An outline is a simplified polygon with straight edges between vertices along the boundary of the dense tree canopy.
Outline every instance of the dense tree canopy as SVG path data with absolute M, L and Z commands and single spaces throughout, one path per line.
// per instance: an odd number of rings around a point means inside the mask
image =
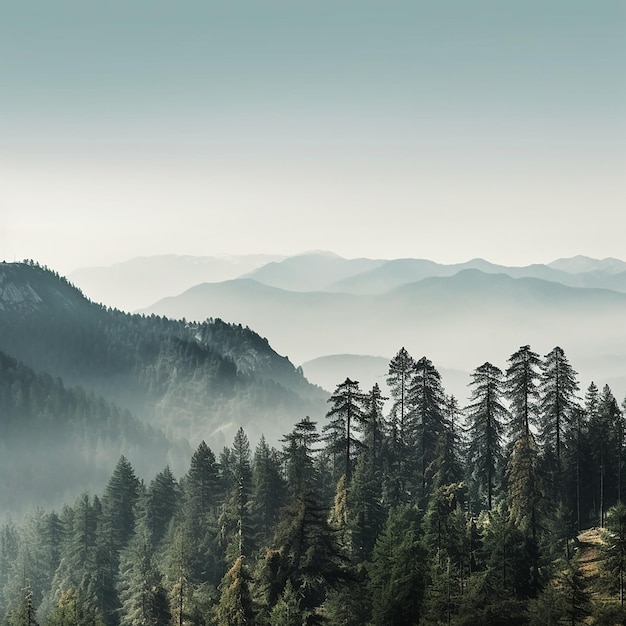
M 38 624 L 45 626 L 210 626 L 238 624 L 422 625 L 537 624 L 624 623 L 625 519 L 622 497 L 624 440 L 623 411 L 608 387 L 589 386 L 583 403 L 575 396 L 579 381 L 560 347 L 541 359 L 525 345 L 511 356 L 506 373 L 487 361 L 470 376 L 471 399 L 465 408 L 446 393 L 440 373 L 426 356 L 416 361 L 403 348 L 389 365 L 390 402 L 377 384 L 365 394 L 350 377 L 336 386 L 321 434 L 311 418 L 300 418 L 275 449 L 262 437 L 253 449 L 242 427 L 217 457 L 204 440 L 190 456 L 188 470 L 178 479 L 168 465 L 146 483 L 137 475 L 129 457 L 121 455 L 100 495 L 85 493 L 57 513 L 36 509 L 19 524 L 7 519 L 0 527 L 0 614 L 3 626 Z M 575 536 L 578 528 L 605 524 L 596 579 L 604 582 L 590 594 L 591 583 L 579 560 L 585 544 Z M 7 386 L 8 373 L 0 387 L 13 405 L 47 405 L 19 384 Z M 41 381 L 53 402 L 60 387 Z M 17 363 L 7 360 L 4 370 L 16 372 Z M 602 593 L 602 604 L 591 601 Z

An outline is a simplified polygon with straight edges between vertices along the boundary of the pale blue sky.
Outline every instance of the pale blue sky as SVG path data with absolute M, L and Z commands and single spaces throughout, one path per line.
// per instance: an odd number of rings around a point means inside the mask
M 446 263 L 481 255 L 497 263 L 523 264 L 579 254 L 626 258 L 624 210 L 626 195 L 626 6 L 621 0 L 427 1 L 320 0 L 303 2 L 113 0 L 94 2 L 60 0 L 0 1 L 0 258 L 33 257 L 66 273 L 80 266 L 111 263 L 139 255 L 166 253 L 197 254 L 268 252 L 291 254 L 310 249 L 331 249 L 344 256 L 425 257 Z

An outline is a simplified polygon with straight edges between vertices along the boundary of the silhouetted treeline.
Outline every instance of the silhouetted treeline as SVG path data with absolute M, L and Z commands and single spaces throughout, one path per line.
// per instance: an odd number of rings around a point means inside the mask
M 486 362 L 472 372 L 470 402 L 465 406 L 446 394 L 437 369 L 426 356 L 415 360 L 403 347 L 389 364 L 388 382 L 391 398 L 385 398 L 376 384 L 369 392 L 349 378 L 337 385 L 325 415 L 300 419 L 275 450 L 262 439 L 253 452 L 243 428 L 217 456 L 204 442 L 199 445 L 180 481 L 167 467 L 146 485 L 125 457 L 121 457 L 102 495 L 85 495 L 56 514 L 37 509 L 19 526 L 9 520 L 0 531 L 0 583 L 4 624 L 79 625 L 160 625 L 327 624 L 372 625 L 621 624 L 626 618 L 623 607 L 626 566 L 626 508 L 623 504 L 624 414 L 608 386 L 599 391 L 593 384 L 581 395 L 576 373 L 559 346 L 542 358 L 524 345 L 509 358 L 505 370 Z M 581 567 L 578 530 L 590 526 L 602 526 L 605 546 L 597 557 L 599 568 L 592 576 Z

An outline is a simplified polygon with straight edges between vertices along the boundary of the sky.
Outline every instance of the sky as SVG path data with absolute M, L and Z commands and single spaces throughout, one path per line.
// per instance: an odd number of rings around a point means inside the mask
M 626 258 L 626 4 L 621 0 L 378 0 L 227 0 L 106 0 L 30 0 L 26 2 L 0 0 L 0 257 L 10 261 L 32 258 L 65 274 L 85 266 L 106 265 L 138 256 L 169 253 L 205 256 L 256 253 L 295 254 L 314 249 L 331 250 L 343 256 L 379 258 L 418 257 L 448 263 L 483 257 L 500 264 L 521 265 L 577 255 Z

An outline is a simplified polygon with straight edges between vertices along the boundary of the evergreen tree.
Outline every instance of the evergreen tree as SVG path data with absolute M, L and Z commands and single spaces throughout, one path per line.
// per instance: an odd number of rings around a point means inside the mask
M 172 530 L 174 541 L 170 540 L 167 561 L 172 580 L 177 580 L 178 594 L 183 593 L 186 600 L 198 586 L 206 582 L 216 587 L 224 573 L 223 552 L 219 547 L 217 539 L 218 527 L 217 513 L 221 498 L 221 487 L 215 455 L 203 440 L 192 456 L 189 469 L 182 481 L 182 509 Z
M 153 549 L 159 544 L 166 534 L 169 525 L 176 511 L 180 505 L 180 492 L 177 483 L 168 465 L 152 480 L 147 491 L 144 517 L 142 521 L 150 533 L 150 541 Z
M 525 536 L 527 548 L 532 560 L 532 586 L 536 592 L 539 588 L 539 539 L 541 492 L 538 479 L 537 460 L 537 452 L 533 436 L 531 432 L 523 434 L 517 439 L 507 473 L 508 483 L 508 498 L 511 519 L 517 527 Z
M 435 457 L 428 468 L 429 474 L 433 476 L 433 489 L 461 482 L 464 476 L 464 470 L 461 458 L 461 430 L 459 425 L 460 410 L 456 399 L 453 395 L 445 398 L 445 428 L 437 444 Z
M 597 415 L 594 421 L 590 423 L 590 433 L 599 475 L 599 484 L 597 485 L 600 515 L 599 516 L 600 526 L 604 527 L 606 510 L 620 499 L 621 475 L 620 477 L 621 453 L 623 444 L 622 437 L 622 415 L 619 407 L 608 385 L 605 385 L 599 398 Z M 614 488 L 609 490 L 609 485 Z
M 518 599 L 527 599 L 536 595 L 537 589 L 537 583 L 534 570 L 534 558 L 535 546 L 529 543 L 527 534 L 520 530 L 511 515 L 504 501 L 483 517 L 484 531 L 483 547 L 486 566 L 484 580 L 485 588 L 500 596 L 509 595 Z
M 389 387 L 393 401 L 391 412 L 391 419 L 393 431 L 397 434 L 393 441 L 402 441 L 405 435 L 406 419 L 409 409 L 408 395 L 414 373 L 415 361 L 409 354 L 403 346 L 396 355 L 391 359 L 386 382 Z
M 39 607 L 45 594 L 49 591 L 55 571 L 58 565 L 58 543 L 61 537 L 52 537 L 48 535 L 49 525 L 49 517 L 41 508 L 37 508 L 27 516 L 23 525 L 19 532 L 19 541 L 18 548 L 14 555 L 3 590 L 3 595 L 7 605 L 16 606 L 24 599 L 24 588 L 28 587 L 32 604 Z
M 390 511 L 384 527 L 375 545 L 369 570 L 369 589 L 372 601 L 372 614 L 371 625 L 376 626 L 385 626 L 389 624 L 410 626 L 418 623 L 421 615 L 424 593 L 426 573 L 426 554 L 420 540 L 421 535 L 418 510 L 408 505 L 401 505 Z
M 317 423 L 312 421 L 308 416 L 296 423 L 293 430 L 281 440 L 285 443 L 282 454 L 286 470 L 287 480 L 292 497 L 301 495 L 314 488 L 316 482 L 316 468 L 314 462 L 314 453 L 320 437 L 317 431 Z
M 250 499 L 252 488 L 252 478 L 251 455 L 249 442 L 244 430 L 240 427 L 234 437 L 229 466 L 227 470 L 229 474 L 224 481 L 231 486 L 226 500 L 223 505 L 218 522 L 220 540 L 227 563 L 231 563 L 240 555 L 249 556 L 253 550 L 254 530 L 252 526 L 251 507 Z
M 488 362 L 479 367 L 473 372 L 471 384 L 473 388 L 470 405 L 466 408 L 469 428 L 468 466 L 472 473 L 472 480 L 478 489 L 478 493 L 485 495 L 487 508 L 491 510 L 498 477 L 503 458 L 503 434 L 504 424 L 508 414 L 501 401 L 502 395 L 502 371 Z
M 336 533 L 328 523 L 328 510 L 320 504 L 317 496 L 312 492 L 299 496 L 296 501 L 285 509 L 278 524 L 271 549 L 266 552 L 261 575 L 265 605 L 271 610 L 284 592 L 289 580 L 295 593 L 300 600 L 300 608 L 304 616 L 303 623 L 312 624 L 321 623 L 320 610 L 329 589 L 337 588 L 351 580 L 347 567 L 348 560 L 337 540 Z
M 303 617 L 301 612 L 299 599 L 293 588 L 291 581 L 288 580 L 286 584 L 283 592 L 276 603 L 271 610 L 269 618 L 269 623 L 273 626 L 302 626 L 303 622 Z
M 541 412 L 540 439 L 545 451 L 554 454 L 558 466 L 556 471 L 560 470 L 563 443 L 566 435 L 571 428 L 574 411 L 577 405 L 576 392 L 579 388 L 575 372 L 569 363 L 562 348 L 557 346 L 544 358 L 541 375 L 540 394 L 540 408 Z
M 326 433 L 325 440 L 335 462 L 335 476 L 337 480 L 344 473 L 349 484 L 351 478 L 353 465 L 357 452 L 362 448 L 363 444 L 357 436 L 361 429 L 364 421 L 364 407 L 365 397 L 359 387 L 359 383 L 346 378 L 344 382 L 338 385 L 328 401 L 333 405 L 326 415 L 329 422 L 323 429 Z
M 590 596 L 585 586 L 579 564 L 575 559 L 568 561 L 565 568 L 559 575 L 558 580 L 563 600 L 563 615 L 568 625 L 575 626 L 586 623 L 586 619 L 590 613 Z
M 13 608 L 10 608 L 3 623 L 3 626 L 39 626 L 39 625 L 36 619 L 36 612 L 33 603 L 32 593 L 31 588 L 27 587 L 23 590 L 21 600 L 19 604 Z
M 505 396 L 510 403 L 509 439 L 513 444 L 522 436 L 528 437 L 531 433 L 531 426 L 537 426 L 538 418 L 539 382 L 541 361 L 539 355 L 531 350 L 530 346 L 526 345 L 519 348 L 508 360 L 509 366 L 506 371 Z
M 252 476 L 251 511 L 254 521 L 253 525 L 256 531 L 256 545 L 266 544 L 271 538 L 280 510 L 285 503 L 286 493 L 286 485 L 281 473 L 280 463 L 277 451 L 269 448 L 263 436 L 255 451 Z
M 134 536 L 129 545 L 122 554 L 120 561 L 119 592 L 121 603 L 121 626 L 168 626 L 171 618 L 166 593 L 161 581 L 161 576 L 153 562 L 148 533 L 145 528 Z
M 371 390 L 366 396 L 364 400 L 363 427 L 363 437 L 362 441 L 372 473 L 380 478 L 382 467 L 383 441 L 385 432 L 385 422 L 383 416 L 383 411 L 384 403 L 388 398 L 383 396 L 378 384 L 374 384 Z
M 19 541 L 18 530 L 11 518 L 4 523 L 0 529 L 0 615 L 4 613 L 6 605 L 2 591 L 7 583 L 12 565 L 15 561 L 17 557 L 19 546 Z
M 348 525 L 350 529 L 351 549 L 353 559 L 359 562 L 369 560 L 377 537 L 384 523 L 385 513 L 382 502 L 382 494 L 380 476 L 373 468 L 366 452 L 359 457 L 352 481 L 347 493 L 347 511 Z
M 251 580 L 242 556 L 238 556 L 220 584 L 220 599 L 215 608 L 215 626 L 246 626 L 255 624 L 255 615 L 249 588 Z
M 425 498 L 432 484 L 433 478 L 429 471 L 433 462 L 436 458 L 439 445 L 449 428 L 445 416 L 445 394 L 441 384 L 441 376 L 430 360 L 424 356 L 415 363 L 414 374 L 408 394 L 408 398 L 410 409 L 406 420 L 405 439 L 412 448 L 416 463 L 414 478 L 418 491 L 419 497 Z
M 104 623 L 99 613 L 95 607 L 88 604 L 76 589 L 70 588 L 62 593 L 46 621 L 46 626 L 104 626 Z
M 64 515 L 67 526 L 62 556 L 52 584 L 52 597 L 59 599 L 70 590 L 75 590 L 75 597 L 80 599 L 80 605 L 90 607 L 103 618 L 103 608 L 107 606 L 108 584 L 112 583 L 110 564 L 105 562 L 103 552 L 99 544 L 99 530 L 101 526 L 102 508 L 98 498 L 91 499 L 87 494 L 83 494 L 77 501 L 73 509 Z
M 194 518 L 194 524 L 203 525 L 207 517 L 217 509 L 220 493 L 220 480 L 215 456 L 207 444 L 203 440 L 192 456 L 188 472 L 182 481 L 185 516 Z
M 387 483 L 386 490 L 390 501 L 397 504 L 404 499 L 410 480 L 410 446 L 406 438 L 407 432 L 407 418 L 410 407 L 408 397 L 414 373 L 415 361 L 409 354 L 403 346 L 396 355 L 390 361 L 387 380 L 393 402 L 389 417 L 388 437 L 389 441 L 389 455 L 388 460 L 390 467 L 389 471 L 390 479 Z

